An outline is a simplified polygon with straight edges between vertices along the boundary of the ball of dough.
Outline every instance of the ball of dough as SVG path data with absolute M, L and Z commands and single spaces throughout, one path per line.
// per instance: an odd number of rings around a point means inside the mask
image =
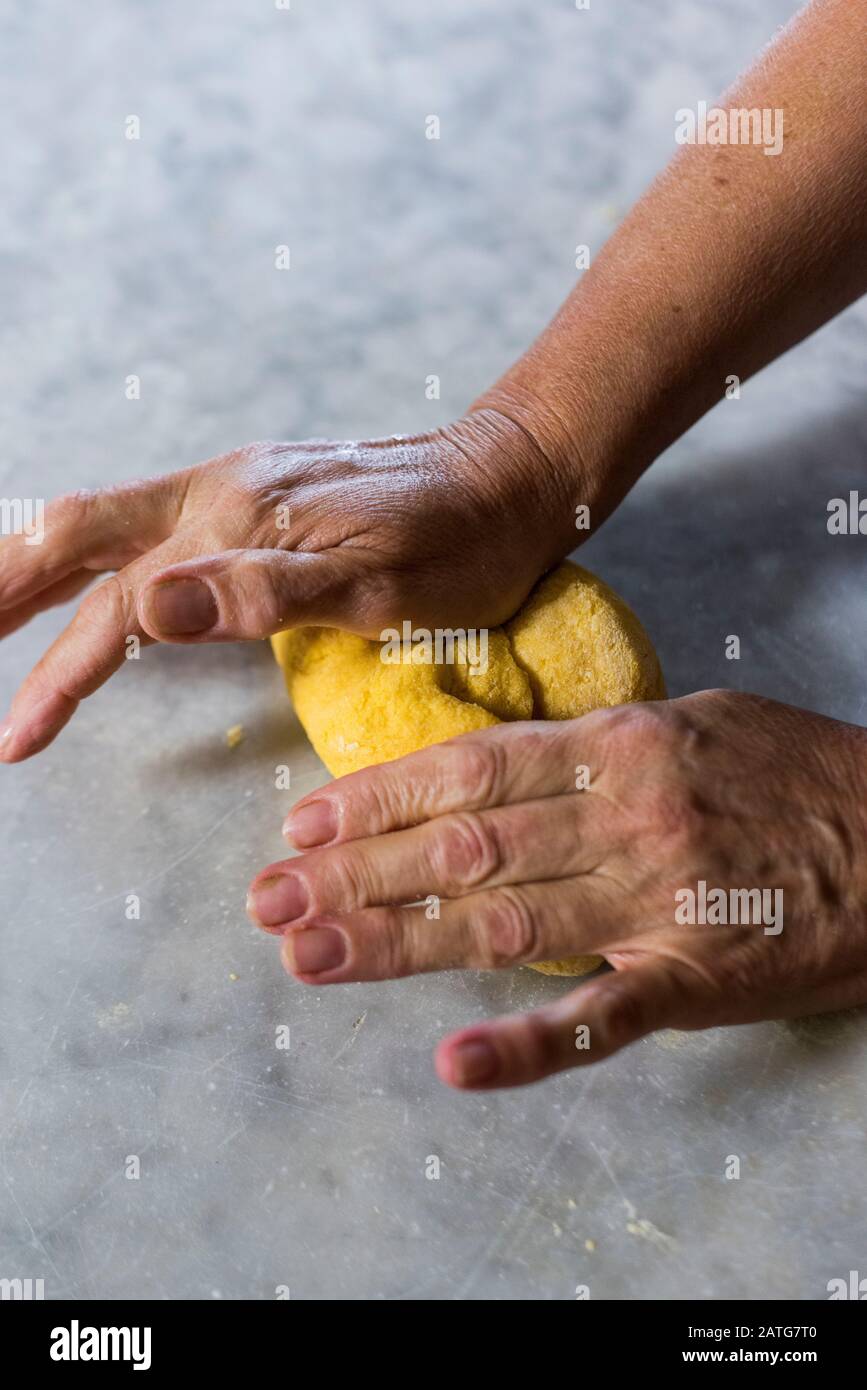
M 585 975 L 595 970 L 603 963 L 602 958 L 598 956 L 589 955 L 587 956 L 569 956 L 556 961 L 548 961 L 532 963 L 529 968 L 548 975 L 573 977 Z
M 539 582 L 513 620 L 488 633 L 487 670 L 473 669 L 458 649 L 455 664 L 411 663 L 385 664 L 380 643 L 331 628 L 301 628 L 278 634 L 270 639 L 299 719 L 320 759 L 335 776 L 393 759 L 460 734 L 511 720 L 576 718 L 597 708 L 665 697 L 663 677 L 653 646 L 634 614 L 616 594 L 587 570 L 567 561 Z M 600 957 L 587 956 L 534 964 L 533 968 L 549 974 L 582 975 L 600 965 Z

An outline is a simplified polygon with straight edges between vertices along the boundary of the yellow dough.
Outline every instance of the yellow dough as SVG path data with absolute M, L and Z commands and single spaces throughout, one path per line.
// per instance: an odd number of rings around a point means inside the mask
M 615 593 L 588 571 L 567 561 L 542 580 L 513 619 L 488 633 L 487 670 L 473 669 L 460 651 L 454 664 L 386 664 L 381 658 L 381 643 L 329 628 L 301 628 L 278 634 L 270 640 L 298 716 L 318 756 L 335 776 L 387 761 L 466 732 L 513 720 L 576 718 L 592 710 L 629 702 L 665 698 L 665 686 L 655 651 L 636 617 Z M 551 974 L 580 975 L 598 967 L 601 958 L 591 956 L 536 963 L 532 968 Z

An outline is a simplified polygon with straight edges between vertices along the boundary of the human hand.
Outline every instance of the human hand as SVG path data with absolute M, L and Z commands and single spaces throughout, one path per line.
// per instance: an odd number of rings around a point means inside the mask
M 493 625 L 512 615 L 541 574 L 582 539 L 573 528 L 576 483 L 548 464 L 526 430 L 489 408 L 431 434 L 358 443 L 255 444 L 166 477 L 62 497 L 48 507 L 43 544 L 27 544 L 21 535 L 0 540 L 0 637 L 8 635 L 41 611 L 78 595 L 98 573 L 116 572 L 86 596 L 73 620 L 24 682 L 0 731 L 0 760 L 17 763 L 46 747 L 71 717 L 81 700 L 95 691 L 123 664 L 130 640 L 193 643 L 265 637 L 283 628 L 311 624 L 343 627 L 370 637 L 405 619 L 425 625 Z
M 442 1080 L 462 1088 L 491 1088 L 529 1083 L 566 1068 L 603 1059 L 657 1028 L 697 1029 L 835 1009 L 867 1001 L 867 856 L 864 852 L 867 731 L 753 696 L 712 690 L 682 699 L 597 711 L 577 721 L 501 724 L 347 776 L 299 801 L 285 831 L 304 855 L 266 868 L 253 882 L 248 906 L 255 922 L 283 935 L 283 963 L 302 983 L 325 984 L 383 979 L 450 967 L 500 968 L 571 955 L 602 954 L 614 968 L 541 1009 L 468 1027 L 440 1043 L 436 1066 Z M 760 921 L 681 924 L 688 889 L 701 898 L 700 881 L 712 889 L 735 890 L 767 890 Z M 419 900 L 440 897 L 440 920 L 429 920 Z M 589 790 L 575 792 L 575 769 L 589 767 Z

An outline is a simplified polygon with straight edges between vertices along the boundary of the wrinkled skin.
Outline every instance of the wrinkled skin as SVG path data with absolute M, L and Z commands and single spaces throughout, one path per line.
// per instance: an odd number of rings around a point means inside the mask
M 687 699 L 599 712 L 574 723 L 503 725 L 341 780 L 299 803 L 292 817 L 292 840 L 305 856 L 263 871 L 250 897 L 253 919 L 284 936 L 284 961 L 304 983 L 375 979 L 452 966 L 493 967 L 591 952 L 604 954 L 614 969 L 531 1016 L 485 1023 L 445 1041 L 437 1059 L 443 1080 L 464 1087 L 518 1084 L 601 1058 L 659 1026 L 695 1028 L 840 1007 L 867 1000 L 864 831 L 865 731 L 752 697 L 708 692 Z M 73 620 L 21 687 L 0 737 L 0 759 L 18 762 L 48 745 L 76 710 L 124 661 L 129 637 L 187 643 L 257 638 L 299 623 L 335 624 L 370 636 L 407 618 L 428 626 L 496 624 L 514 612 L 539 576 L 574 546 L 574 503 L 588 502 L 596 525 L 618 499 L 586 473 L 564 473 L 505 413 L 487 408 L 433 435 L 356 444 L 257 444 L 168 477 L 60 499 L 47 510 L 45 543 L 27 547 L 20 536 L 0 540 L 0 637 L 84 590 L 98 573 L 115 572 L 85 598 Z M 713 886 L 783 889 L 786 921 L 781 935 L 765 935 L 760 927 L 676 926 L 673 894 L 702 880 Z M 406 904 L 432 894 L 443 898 L 439 921 Z M 574 791 L 574 768 L 591 767 L 590 790 Z M 190 603 L 189 579 L 203 581 L 205 605 Z M 324 807 L 334 812 L 335 832 L 314 825 Z M 578 1025 L 589 1027 L 589 1048 L 575 1048 Z
M 128 638 L 190 643 L 264 637 L 286 627 L 308 624 L 335 625 L 372 637 L 394 623 L 496 625 L 515 611 L 538 578 L 574 544 L 575 480 L 566 481 L 519 425 L 488 408 L 431 435 L 358 443 L 255 444 L 173 475 L 60 498 L 47 508 L 45 542 L 28 546 L 20 535 L 0 540 L 0 637 L 7 636 L 39 612 L 81 594 L 98 573 L 115 572 L 84 599 L 75 618 L 24 683 L 0 732 L 0 761 L 17 762 L 47 747 L 84 699 L 100 687 L 125 661 Z M 579 501 L 593 501 L 590 487 L 578 487 Z
M 436 1064 L 443 1081 L 470 1089 L 518 1085 L 603 1058 L 659 1027 L 694 1029 L 840 1008 L 867 1000 L 867 871 L 864 856 L 866 731 L 752 696 L 712 691 L 665 703 L 626 706 L 567 722 L 510 724 L 474 733 L 341 779 L 297 803 L 285 830 L 303 856 L 269 866 L 254 880 L 248 906 L 254 921 L 283 936 L 283 962 L 299 981 L 314 985 L 388 978 L 453 967 L 498 968 L 582 953 L 602 953 L 614 968 L 537 1011 L 472 1026 L 441 1043 Z M 711 887 L 783 889 L 783 920 L 780 934 L 767 934 L 761 925 L 677 925 L 674 894 L 702 879 Z M 442 898 L 439 920 L 429 920 L 418 902 L 432 894 Z M 590 768 L 590 788 L 575 791 L 575 768 Z M 589 1047 L 575 1047 L 579 1025 L 589 1028 Z

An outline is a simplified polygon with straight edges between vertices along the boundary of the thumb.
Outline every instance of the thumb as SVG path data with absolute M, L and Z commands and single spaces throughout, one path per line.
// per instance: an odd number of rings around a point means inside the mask
M 602 975 L 554 1003 L 528 1014 L 510 1016 L 466 1029 L 442 1041 L 436 1053 L 436 1069 L 441 1080 L 453 1086 L 468 1089 L 488 1089 L 528 1084 L 560 1071 L 606 1059 L 624 1047 L 661 1027 L 673 1026 L 679 1016 L 682 987 L 669 962 L 658 958 L 649 958 L 638 964 Z
M 138 598 L 138 619 L 148 635 L 162 642 L 214 642 L 265 638 L 285 628 L 305 625 L 351 625 L 353 613 L 343 602 L 353 591 L 357 605 L 360 575 L 350 576 L 348 561 L 332 552 L 303 553 L 274 550 L 236 550 L 181 562 L 154 574 L 143 587 Z

